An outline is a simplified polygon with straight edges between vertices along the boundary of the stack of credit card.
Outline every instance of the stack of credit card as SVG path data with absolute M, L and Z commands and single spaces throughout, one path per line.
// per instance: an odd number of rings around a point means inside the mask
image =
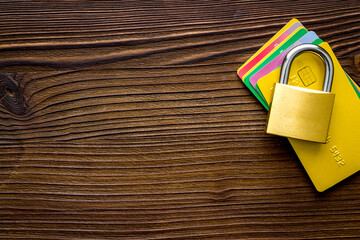
M 359 125 L 360 119 L 360 88 L 342 68 L 328 43 L 325 42 L 317 36 L 315 32 L 309 31 L 296 19 L 292 19 L 249 59 L 237 71 L 238 75 L 249 89 L 264 107 L 268 110 L 271 103 L 272 95 L 275 83 L 279 81 L 280 69 L 285 55 L 293 48 L 301 44 L 310 43 L 318 45 L 328 52 L 332 59 L 334 64 L 334 75 L 332 91 L 336 94 L 332 117 L 329 130 L 328 139 L 326 144 L 317 143 L 288 138 L 307 172 L 318 191 L 323 191 L 356 172 L 360 169 L 360 151 L 356 148 L 360 147 L 359 136 L 360 138 L 360 129 Z M 306 52 L 295 58 L 291 67 L 288 84 L 301 87 L 318 90 L 322 90 L 325 73 L 325 66 L 323 60 L 316 53 Z

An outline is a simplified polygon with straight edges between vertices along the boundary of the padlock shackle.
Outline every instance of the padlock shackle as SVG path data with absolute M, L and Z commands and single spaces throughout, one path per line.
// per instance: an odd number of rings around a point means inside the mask
M 281 70 L 279 83 L 283 84 L 287 84 L 288 82 L 290 67 L 293 61 L 297 55 L 303 52 L 307 51 L 311 51 L 319 54 L 323 59 L 325 63 L 325 75 L 323 89 L 324 92 L 330 92 L 331 90 L 333 80 L 334 68 L 332 60 L 328 53 L 321 47 L 317 45 L 311 44 L 302 44 L 293 48 L 288 52 L 283 61 Z

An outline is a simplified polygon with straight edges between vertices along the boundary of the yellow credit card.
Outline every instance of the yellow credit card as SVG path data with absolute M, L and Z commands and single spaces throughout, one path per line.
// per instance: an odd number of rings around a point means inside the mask
M 291 34 L 297 31 L 299 27 L 303 27 L 303 25 L 296 19 L 292 19 L 265 44 L 251 57 L 239 68 L 237 72 L 240 78 L 243 78 L 243 75 L 249 71 L 254 65 L 272 50 L 277 47 L 280 42 L 281 42 Z M 257 58 L 259 59 L 254 59 Z
M 318 45 L 327 51 L 333 60 L 334 66 L 334 75 L 332 88 L 332 92 L 336 94 L 328 136 L 326 144 L 312 142 L 289 138 L 290 142 L 317 190 L 321 192 L 329 188 L 358 171 L 360 168 L 360 153 L 359 149 L 360 143 L 360 129 L 359 125 L 360 119 L 360 102 L 357 94 L 343 69 L 337 59 L 328 43 L 324 42 Z M 289 84 L 318 90 L 322 89 L 325 68 L 323 62 L 320 58 L 308 53 L 304 53 L 296 58 L 292 64 L 289 77 Z M 275 82 L 278 82 L 280 74 L 280 67 L 258 81 L 258 86 L 266 100 L 270 102 L 271 98 L 272 88 Z
M 247 76 L 252 73 L 252 71 L 256 69 L 259 65 L 271 55 L 279 48 L 290 39 L 292 39 L 294 43 L 296 41 L 304 35 L 307 31 L 304 27 L 300 27 L 298 28 L 288 36 L 279 44 L 273 49 L 261 58 L 261 60 L 260 60 L 245 73 L 244 73 L 242 77 L 241 77 L 243 82 L 244 82 Z M 301 29 L 301 34 L 298 34 L 298 33 Z M 295 39 L 291 38 L 294 37 L 299 37 Z M 299 36 L 294 36 L 294 35 L 298 35 Z M 240 73 L 240 70 L 239 71 Z
M 289 74 L 289 85 L 303 87 L 317 90 L 322 89 L 322 85 L 325 74 L 325 66 L 322 59 L 317 54 L 309 52 L 305 52 L 297 57 L 293 64 L 297 67 L 292 67 Z M 262 92 L 263 95 L 267 103 L 270 105 L 275 84 L 275 82 L 278 82 L 278 71 L 280 70 L 275 70 L 262 78 L 258 80 L 257 85 L 260 90 L 265 89 L 266 91 Z M 352 83 L 354 90 L 356 90 L 358 96 L 360 99 L 360 89 L 356 82 L 349 76 L 348 77 Z M 267 89 L 272 89 L 268 92 Z
M 296 57 L 292 64 L 289 75 L 289 79 L 288 81 L 289 85 L 304 87 L 317 90 L 321 90 L 325 73 L 325 66 L 323 60 L 316 53 L 306 52 Z M 272 97 L 273 92 L 275 85 L 273 84 L 279 81 L 280 66 L 279 68 L 275 70 L 261 78 L 257 81 L 257 85 L 261 91 L 267 103 L 270 104 Z M 272 91 L 267 91 L 270 89 Z

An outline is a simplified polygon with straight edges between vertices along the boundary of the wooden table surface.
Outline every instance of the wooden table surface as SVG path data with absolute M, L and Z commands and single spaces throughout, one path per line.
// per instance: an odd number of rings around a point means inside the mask
M 360 239 L 360 175 L 356 174 L 329 191 L 321 194 L 316 191 L 294 152 L 286 139 L 265 134 L 266 112 L 236 75 L 236 69 L 292 18 L 298 18 L 309 30 L 313 30 L 325 41 L 329 42 L 345 70 L 359 83 L 360 79 L 360 0 L 334 1 L 278 1 L 274 0 L 264 1 L 247 0 L 241 1 L 167 1 L 42 1 L 0 1 L 0 95 L 0 239 L 280 239 Z

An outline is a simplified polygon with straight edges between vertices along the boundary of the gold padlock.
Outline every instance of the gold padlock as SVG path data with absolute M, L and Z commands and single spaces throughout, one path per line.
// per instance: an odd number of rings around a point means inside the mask
M 266 132 L 270 134 L 310 141 L 324 143 L 326 142 L 329 127 L 334 103 L 335 94 L 330 92 L 333 80 L 334 69 L 332 59 L 325 50 L 319 46 L 312 44 L 303 44 L 295 47 L 288 52 L 283 61 L 279 83 L 276 83 L 268 119 Z M 287 85 L 290 67 L 292 62 L 296 56 L 305 51 L 311 51 L 320 55 L 324 61 L 326 69 L 324 82 L 323 91 L 320 91 L 293 86 Z

